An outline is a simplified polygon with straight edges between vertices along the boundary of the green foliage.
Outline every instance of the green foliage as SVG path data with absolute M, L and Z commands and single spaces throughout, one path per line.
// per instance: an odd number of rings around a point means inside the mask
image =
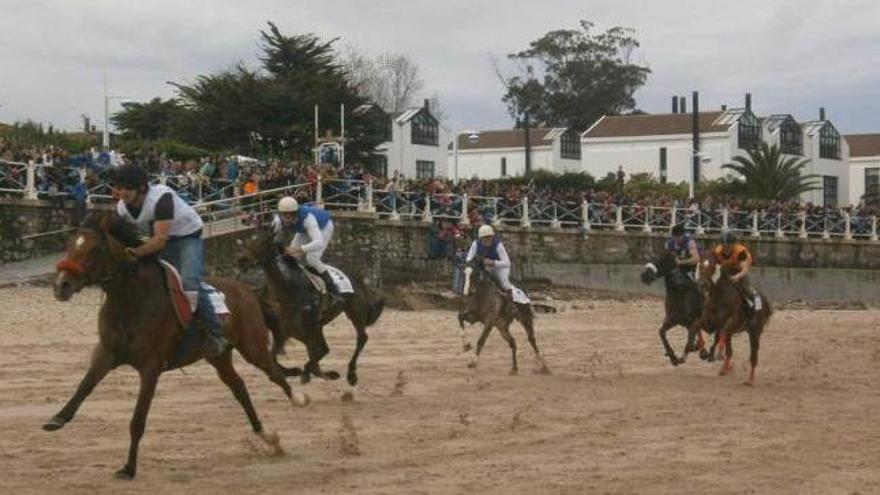
M 169 137 L 175 132 L 175 126 L 180 125 L 186 111 L 175 99 L 163 100 L 157 97 L 147 103 L 127 102 L 122 104 L 123 110 L 115 114 L 111 119 L 114 125 L 121 130 L 125 137 L 146 140 L 155 140 Z
M 654 178 L 651 174 L 644 173 L 632 174 L 624 186 L 624 190 L 625 194 L 631 197 L 642 198 L 649 198 L 663 196 L 680 199 L 686 199 L 688 196 L 689 188 L 687 182 L 677 183 L 661 183 Z
M 758 149 L 748 151 L 748 156 L 738 156 L 733 158 L 734 163 L 723 164 L 722 168 L 735 172 L 741 176 L 744 180 L 738 184 L 739 194 L 750 199 L 772 201 L 776 200 L 781 201 L 797 200 L 802 193 L 818 189 L 818 175 L 814 174 L 803 175 L 802 170 L 810 160 L 793 157 L 785 158 L 776 145 L 770 146 L 764 141 Z
M 507 56 L 525 69 L 525 73 L 506 79 L 505 84 L 507 91 L 503 99 L 514 118 L 528 113 L 534 122 L 542 122 L 546 125 L 584 129 L 606 113 L 612 115 L 634 110 L 636 105 L 633 95 L 646 81 L 651 69 L 632 61 L 633 51 L 640 46 L 631 28 L 613 27 L 604 32 L 596 33 L 592 22 L 582 20 L 579 30 L 555 30 L 530 43 L 529 49 Z
M 15 148 L 25 149 L 52 146 L 62 149 L 71 153 L 78 153 L 96 144 L 95 136 L 79 133 L 65 133 L 57 131 L 50 125 L 45 129 L 43 124 L 31 121 L 25 122 L 17 122 L 10 126 L 3 126 L 0 130 L 0 138 Z
M 176 160 L 195 160 L 210 155 L 212 151 L 171 139 L 148 140 L 134 139 L 121 139 L 116 141 L 116 148 L 120 150 L 123 154 L 130 156 L 142 155 L 154 151 Z

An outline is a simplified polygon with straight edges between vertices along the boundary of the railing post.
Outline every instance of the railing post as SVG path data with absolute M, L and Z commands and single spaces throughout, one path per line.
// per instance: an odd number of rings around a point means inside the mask
M 875 215 L 871 217 L 872 224 L 871 227 L 871 241 L 878 241 L 877 219 L 877 215 Z
M 729 230 L 729 211 L 727 208 L 723 208 L 725 209 L 722 209 L 722 231 L 726 231 Z
M 851 216 L 848 212 L 844 212 L 845 229 L 844 234 L 844 240 L 852 240 L 851 223 Z
M 159 177 L 159 184 L 165 186 L 163 185 L 167 185 L 167 175 L 163 172 Z
M 671 227 L 674 227 L 677 223 L 677 209 L 675 206 L 671 207 Z
M 823 216 L 823 231 L 822 238 L 825 239 L 830 239 L 830 233 L 828 229 L 828 219 L 826 215 L 824 218 Z
M 698 235 L 704 235 L 705 233 L 705 229 L 703 225 L 702 218 L 702 210 L 698 209 L 696 213 L 696 216 L 697 226 L 694 232 Z
M 784 238 L 785 234 L 782 227 L 782 214 L 780 213 L 778 214 L 777 215 L 777 222 L 776 237 L 779 238 Z
M 84 185 L 86 193 L 85 203 L 87 207 L 92 205 L 91 193 L 89 193 L 87 181 L 87 172 L 85 167 L 80 167 L 78 171 L 78 179 L 80 183 Z
M 561 223 L 558 219 L 557 203 L 555 201 L 553 204 L 553 218 L 551 222 L 551 228 L 560 229 L 562 227 Z
M 502 220 L 498 214 L 498 203 L 499 197 L 493 197 L 493 217 L 491 222 L 493 226 L 498 226 L 502 224 Z
M 616 209 L 616 213 L 615 230 L 621 232 L 625 232 L 625 227 L 623 221 L 623 207 L 617 204 Z
M 30 199 L 38 199 L 36 187 L 35 169 L 35 165 L 32 160 L 29 160 L 27 165 L 26 172 L 26 179 L 25 198 Z
M 431 209 L 431 198 L 430 194 L 426 193 L 425 196 L 425 206 L 423 215 L 422 220 L 429 223 L 433 221 L 433 217 Z
M 585 200 L 583 200 L 581 208 L 582 208 L 582 218 L 583 230 L 588 233 L 591 229 L 591 224 L 589 214 L 589 203 Z
M 366 211 L 370 213 L 376 213 L 376 208 L 374 202 L 374 193 L 373 188 L 372 181 L 368 181 L 366 185 Z
M 802 211 L 798 213 L 800 225 L 798 237 L 802 239 L 807 239 L 808 235 L 806 225 L 806 219 L 807 217 L 805 212 Z
M 529 214 L 529 204 L 528 197 L 524 196 L 522 200 L 522 208 L 521 221 L 520 223 L 522 227 L 531 227 L 530 221 Z
M 461 214 L 459 224 L 465 226 L 469 226 L 469 214 L 468 216 L 469 204 L 467 192 L 461 195 L 462 202 L 461 200 Z
M 201 177 L 199 177 L 198 180 L 198 198 L 197 203 L 199 203 L 203 201 L 203 181 Z
M 392 211 L 390 216 L 390 220 L 395 221 L 400 221 L 400 216 L 398 210 L 398 201 L 399 191 L 395 190 L 390 192 L 389 196 L 390 196 L 392 204 Z
M 319 208 L 323 208 L 323 193 L 322 178 L 320 174 L 317 177 L 315 197 L 315 202 Z
M 760 237 L 759 222 L 758 214 L 759 214 L 757 210 L 754 210 L 752 216 L 752 229 L 751 233 L 752 237 Z
M 650 207 L 646 206 L 644 212 L 644 214 L 643 231 L 649 233 L 651 232 L 650 220 Z

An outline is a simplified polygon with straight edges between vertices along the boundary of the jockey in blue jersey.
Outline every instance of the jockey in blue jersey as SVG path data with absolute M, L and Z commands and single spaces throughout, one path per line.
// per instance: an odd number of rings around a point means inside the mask
M 470 263 L 478 256 L 482 259 L 483 265 L 489 272 L 493 274 L 501 288 L 509 295 L 512 288 L 509 278 L 511 267 L 511 261 L 503 244 L 500 239 L 496 236 L 493 228 L 489 225 L 482 225 L 478 231 L 478 239 L 473 242 L 467 255 L 466 262 Z
M 676 260 L 676 264 L 679 268 L 679 270 L 690 278 L 693 278 L 696 268 L 700 262 L 700 255 L 695 241 L 686 233 L 682 224 L 677 224 L 671 228 L 671 237 L 666 241 L 665 249 L 674 255 Z
M 313 206 L 299 205 L 295 198 L 287 196 L 281 199 L 278 204 L 279 216 L 273 220 L 273 228 L 277 234 L 286 229 L 292 231 L 294 235 L 292 242 L 284 250 L 285 255 L 304 259 L 305 265 L 311 268 L 320 275 L 332 297 L 337 300 L 341 298 L 338 289 L 331 276 L 327 267 L 322 260 L 322 256 L 328 246 L 333 235 L 334 225 L 329 213 L 325 210 Z
M 116 212 L 123 220 L 136 225 L 138 230 L 149 239 L 140 246 L 125 248 L 128 255 L 139 258 L 157 255 L 175 267 L 179 273 L 184 292 L 189 300 L 190 305 L 207 327 L 204 343 L 205 357 L 214 358 L 220 356 L 229 348 L 229 343 L 224 337 L 220 322 L 216 315 L 208 294 L 201 285 L 203 262 L 202 220 L 196 211 L 181 198 L 175 191 L 164 185 L 149 185 L 146 171 L 138 165 L 130 164 L 115 170 L 114 181 L 121 199 L 117 203 Z

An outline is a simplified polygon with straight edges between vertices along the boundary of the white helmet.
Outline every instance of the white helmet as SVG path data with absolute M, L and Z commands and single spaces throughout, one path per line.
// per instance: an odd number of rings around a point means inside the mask
M 491 237 L 495 235 L 494 229 L 489 225 L 483 225 L 479 227 L 478 232 L 478 237 L 481 238 L 487 237 Z
M 285 196 L 279 200 L 278 205 L 278 211 L 282 213 L 293 213 L 298 211 L 299 205 L 296 199 L 289 196 Z

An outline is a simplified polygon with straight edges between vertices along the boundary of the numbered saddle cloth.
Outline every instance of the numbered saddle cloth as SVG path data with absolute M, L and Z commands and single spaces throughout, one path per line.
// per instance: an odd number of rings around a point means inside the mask
M 166 277 L 166 286 L 173 303 L 177 317 L 184 328 L 189 328 L 192 321 L 192 316 L 195 309 L 189 299 L 186 295 L 182 285 L 182 281 L 178 272 L 174 266 L 163 260 L 158 261 L 164 270 Z M 217 316 L 222 319 L 230 313 L 225 301 L 225 295 L 214 287 L 202 282 L 202 289 L 208 292 L 209 298 Z
M 531 302 L 527 295 L 519 288 L 511 285 L 512 291 L 512 298 L 515 303 L 520 304 L 530 304 Z

